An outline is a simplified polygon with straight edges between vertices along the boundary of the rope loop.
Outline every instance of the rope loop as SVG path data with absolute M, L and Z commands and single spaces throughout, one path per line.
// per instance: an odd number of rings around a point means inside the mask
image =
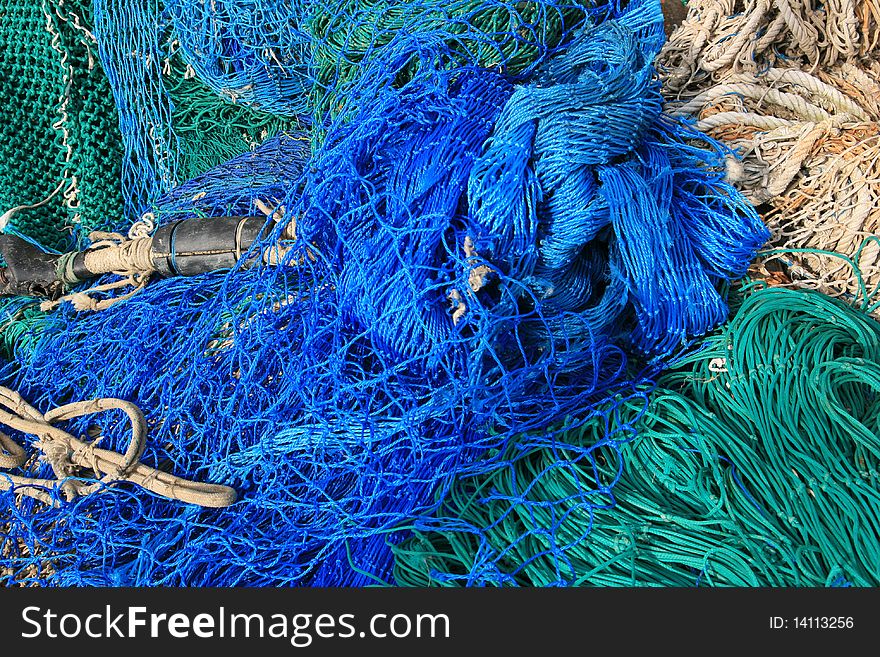
M 205 507 L 219 508 L 234 504 L 237 491 L 227 486 L 190 481 L 150 467 L 139 462 L 146 445 L 147 423 L 142 411 L 134 403 L 114 398 L 100 398 L 63 405 L 42 414 L 13 390 L 0 386 L 0 424 L 38 437 L 34 444 L 51 466 L 56 479 L 39 479 L 4 473 L 0 478 L 0 490 L 11 489 L 51 505 L 58 504 L 48 489 L 59 489 L 67 501 L 96 492 L 123 481 L 133 482 L 160 496 Z M 97 447 L 100 437 L 92 443 L 85 443 L 53 424 L 74 418 L 103 412 L 112 409 L 123 410 L 131 421 L 132 435 L 127 448 L 123 454 Z M 0 432 L 0 470 L 21 467 L 26 461 L 25 450 L 4 433 Z M 83 470 L 91 470 L 96 481 L 91 482 L 80 479 Z

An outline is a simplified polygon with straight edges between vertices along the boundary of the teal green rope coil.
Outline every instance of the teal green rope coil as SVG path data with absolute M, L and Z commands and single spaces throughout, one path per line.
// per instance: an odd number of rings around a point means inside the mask
M 395 548 L 395 578 L 398 585 L 489 585 L 814 586 L 838 585 L 877 586 L 880 580 L 880 325 L 867 314 L 816 292 L 754 286 L 729 324 L 664 375 L 645 403 L 627 401 L 618 409 L 564 434 L 557 445 L 520 453 L 510 446 L 507 464 L 487 476 L 458 481 L 438 513 L 459 520 L 458 532 L 431 532 L 431 519 L 418 523 L 412 537 Z M 631 440 L 608 441 L 631 422 L 636 434 Z M 601 493 L 619 475 L 611 491 Z

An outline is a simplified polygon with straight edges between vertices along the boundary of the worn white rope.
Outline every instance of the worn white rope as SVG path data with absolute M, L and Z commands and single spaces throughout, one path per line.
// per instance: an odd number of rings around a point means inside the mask
M 823 109 L 807 101 L 800 95 L 782 92 L 765 84 L 747 83 L 732 83 L 715 86 L 703 92 L 679 108 L 669 113 L 678 116 L 691 115 L 724 95 L 736 95 L 758 101 L 758 106 L 767 105 L 775 105 L 791 111 L 799 118 L 810 121 L 820 121 L 830 119 L 830 114 Z
M 227 486 L 190 481 L 144 465 L 140 460 L 146 445 L 147 424 L 143 414 L 135 404 L 121 399 L 103 398 L 63 405 L 42 414 L 13 390 L 0 386 L 0 424 L 37 437 L 34 444 L 51 466 L 56 479 L 41 479 L 0 471 L 0 490 L 14 489 L 18 493 L 51 505 L 58 504 L 51 491 L 58 490 L 66 500 L 98 492 L 119 482 L 129 481 L 167 498 L 206 507 L 225 507 L 234 503 L 237 495 L 235 490 Z M 123 410 L 131 421 L 132 437 L 126 450 L 123 454 L 97 447 L 98 439 L 90 444 L 53 425 L 59 422 L 112 409 Z M 0 433 L 0 469 L 19 468 L 27 462 L 25 450 L 13 442 L 6 434 Z M 84 480 L 85 471 L 90 471 L 92 481 Z
M 828 250 L 856 259 L 869 290 L 880 283 L 880 246 L 869 238 L 880 234 L 880 63 L 880 0 L 828 0 L 820 5 L 808 0 L 689 0 L 687 17 L 671 36 L 657 60 L 670 114 L 695 117 L 697 128 L 727 143 L 742 159 L 727 161 L 728 178 L 760 209 L 773 236 L 770 246 L 797 251 L 790 273 L 802 285 L 835 294 L 854 294 L 861 282 L 845 260 L 799 250 Z

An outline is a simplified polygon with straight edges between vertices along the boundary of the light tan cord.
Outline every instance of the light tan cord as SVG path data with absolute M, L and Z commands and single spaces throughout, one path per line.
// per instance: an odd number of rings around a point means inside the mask
M 103 398 L 64 405 L 42 414 L 13 390 L 0 386 L 0 424 L 37 437 L 34 443 L 52 467 L 56 479 L 40 479 L 0 472 L 0 489 L 14 488 L 16 492 L 52 505 L 54 499 L 49 490 L 58 489 L 67 500 L 97 492 L 118 482 L 129 481 L 167 498 L 206 507 L 219 508 L 234 504 L 237 491 L 227 486 L 190 481 L 144 465 L 140 460 L 146 445 L 147 425 L 143 414 L 135 404 L 120 399 Z M 99 448 L 93 443 L 86 443 L 54 425 L 58 422 L 117 408 L 128 414 L 132 427 L 132 437 L 124 454 Z M 25 461 L 25 450 L 13 442 L 6 434 L 0 433 L 0 468 L 8 469 L 21 466 Z M 87 475 L 89 470 L 95 482 L 78 479 Z

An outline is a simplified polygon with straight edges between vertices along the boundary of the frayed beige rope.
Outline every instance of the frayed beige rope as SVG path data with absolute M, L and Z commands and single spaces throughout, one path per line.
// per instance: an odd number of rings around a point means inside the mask
M 820 5 L 804 0 L 689 0 L 687 17 L 670 37 L 657 59 L 657 68 L 663 81 L 667 113 L 695 118 L 697 128 L 728 145 L 742 159 L 726 161 L 728 178 L 760 211 L 772 235 L 768 247 L 789 251 L 789 283 L 839 296 L 851 296 L 880 285 L 880 248 L 872 239 L 880 230 L 880 0 L 830 0 Z M 831 251 L 846 257 L 842 258 L 803 251 Z M 784 280 L 783 274 L 763 269 L 768 276 Z
M 127 239 L 120 234 L 95 231 L 88 235 L 93 245 L 85 252 L 84 265 L 89 271 L 111 273 L 124 277 L 118 281 L 93 287 L 86 291 L 69 294 L 52 301 L 42 302 L 40 308 L 45 311 L 52 310 L 65 301 L 69 301 L 77 311 L 98 311 L 103 310 L 131 297 L 144 288 L 155 270 L 151 257 L 152 238 L 142 237 Z M 80 281 L 73 272 L 73 258 L 64 258 L 59 265 L 61 280 L 66 284 L 72 285 Z M 122 288 L 131 288 L 127 293 L 110 298 L 97 299 L 94 294 Z
M 120 399 L 104 398 L 64 405 L 42 414 L 13 390 L 0 386 L 0 424 L 37 437 L 34 446 L 41 450 L 45 459 L 51 466 L 56 479 L 39 479 L 0 472 L 0 490 L 11 489 L 49 504 L 54 504 L 54 497 L 49 491 L 58 489 L 66 500 L 93 493 L 119 482 L 131 482 L 167 498 L 206 507 L 227 507 L 236 501 L 236 490 L 226 486 L 193 482 L 139 463 L 146 445 L 147 426 L 143 414 L 136 405 Z M 132 426 L 132 437 L 124 454 L 96 447 L 97 442 L 86 443 L 53 425 L 59 422 L 112 409 L 120 409 L 128 415 Z M 24 449 L 14 443 L 6 434 L 0 433 L 0 468 L 8 469 L 24 465 L 26 456 Z M 87 476 L 96 481 L 85 481 L 76 478 Z
M 88 235 L 93 244 L 84 251 L 64 254 L 59 258 L 56 273 L 59 280 L 66 286 L 73 286 L 82 282 L 75 271 L 75 262 L 82 255 L 81 267 L 94 275 L 113 274 L 123 278 L 107 284 L 92 287 L 87 290 L 68 294 L 59 298 L 41 303 L 40 309 L 50 311 L 65 302 L 70 302 L 77 311 L 98 311 L 106 309 L 133 296 L 145 287 L 157 270 L 153 260 L 157 257 L 167 257 L 169 254 L 158 254 L 154 249 L 154 240 L 147 232 L 155 227 L 155 217 L 147 212 L 129 231 L 127 237 L 119 233 L 93 232 Z M 276 222 L 286 221 L 278 242 L 263 249 L 259 258 L 254 258 L 244 266 L 252 266 L 260 261 L 266 265 L 277 265 L 287 261 L 289 254 L 298 248 L 296 232 L 296 217 L 285 218 L 285 206 L 258 200 L 256 204 L 259 210 Z M 242 243 L 243 221 L 238 224 L 234 237 L 236 262 L 240 259 L 251 245 Z M 316 246 L 312 244 L 304 248 L 304 254 L 290 263 L 301 265 L 308 261 L 315 262 L 318 256 Z M 108 298 L 98 298 L 98 294 L 129 287 L 127 292 Z
M 820 8 L 805 0 L 689 0 L 687 17 L 669 39 L 658 59 L 668 92 L 672 98 L 693 89 L 695 83 L 701 86 L 717 83 L 724 73 L 758 73 L 767 67 L 757 59 L 762 58 L 773 67 L 797 60 L 797 66 L 811 72 L 859 57 L 870 57 L 880 44 L 880 0 L 829 0 Z

